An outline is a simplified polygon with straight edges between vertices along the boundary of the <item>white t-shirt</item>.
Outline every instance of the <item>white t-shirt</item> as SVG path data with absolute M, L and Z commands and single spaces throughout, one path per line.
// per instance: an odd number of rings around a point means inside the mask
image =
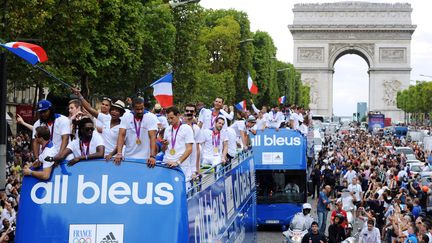
M 266 120 L 263 118 L 260 119 L 259 117 L 257 120 L 257 122 L 255 126 L 256 126 L 256 130 L 264 130 L 266 126 Z
M 222 117 L 225 121 L 223 128 L 223 129 L 227 128 L 227 120 L 225 116 L 220 112 L 219 115 L 215 116 L 213 116 L 212 112 L 214 111 L 211 109 L 207 109 L 203 108 L 200 112 L 198 119 L 198 121 L 202 123 L 202 129 L 212 129 L 216 122 L 216 118 L 218 117 Z
M 107 155 L 113 151 L 116 147 L 118 137 L 119 133 L 120 124 L 117 125 L 111 128 L 111 117 L 112 116 L 101 113 L 99 113 L 97 119 L 97 121 L 102 125 L 98 126 L 101 127 L 102 131 L 101 136 L 104 142 L 105 148 L 105 155 Z
M 233 129 L 237 137 L 241 137 L 241 131 L 246 132 L 246 128 L 245 121 L 243 120 L 237 120 L 229 127 Z
M 295 121 L 292 123 L 294 124 L 293 127 L 294 130 L 298 130 L 299 129 L 299 125 L 300 115 L 294 112 L 292 112 L 290 116 L 290 120 L 291 120 Z
M 350 184 L 352 183 L 352 179 L 357 176 L 355 175 L 357 174 L 356 171 L 352 170 L 351 171 L 350 173 L 349 169 L 344 176 L 344 178 L 346 178 L 348 183 Z
M 270 128 L 279 128 L 281 124 L 285 119 L 283 113 L 279 111 L 279 112 L 272 111 L 268 113 L 267 114 L 267 126 Z
M 71 133 L 70 129 L 71 123 L 70 125 L 70 120 L 66 117 L 62 115 L 58 114 L 55 114 L 55 119 L 54 124 L 47 124 L 43 123 L 42 124 L 40 120 L 38 120 L 34 123 L 33 128 L 32 138 L 34 139 L 36 134 L 36 128 L 40 126 L 48 126 L 54 147 L 59 151 L 61 147 L 62 139 L 62 135 L 68 135 Z
M 140 131 L 139 138 L 142 144 L 137 144 L 137 136 L 134 123 L 134 117 L 133 113 L 124 114 L 121 120 L 120 129 L 126 129 L 125 154 L 125 158 L 142 159 L 148 159 L 150 156 L 150 139 L 148 133 L 150 131 L 157 131 L 158 129 L 157 124 L 159 120 L 157 118 L 153 113 L 147 112 L 143 116 L 140 124 L 138 120 L 136 123 L 137 128 L 140 127 Z
M 85 144 L 81 144 L 81 143 L 80 139 L 76 139 L 69 143 L 67 147 L 67 148 L 71 150 L 74 157 L 76 157 L 88 155 L 93 154 L 97 152 L 96 149 L 99 146 L 104 146 L 104 142 L 102 138 L 99 133 L 95 130 L 92 135 L 92 139 L 90 141 L 88 148 Z
M 196 141 L 202 145 L 202 152 L 203 164 L 207 164 L 211 163 L 213 167 L 214 166 L 220 163 L 221 163 L 221 157 L 223 150 L 223 145 L 224 141 L 228 141 L 228 137 L 226 133 L 226 129 L 222 129 L 222 131 L 220 131 L 219 135 L 213 135 L 213 130 L 207 129 L 202 129 L 200 133 L 200 137 L 198 141 Z M 217 149 L 217 151 L 214 150 L 215 146 Z
M 170 161 L 175 162 L 180 159 L 180 158 L 185 152 L 186 148 L 186 144 L 193 144 L 195 140 L 194 139 L 194 135 L 192 127 L 191 127 L 186 124 L 181 124 L 175 131 L 171 125 L 167 128 L 164 133 L 164 137 L 168 142 L 168 146 L 166 152 L 165 150 L 164 162 Z M 187 159 L 181 165 L 189 166 Z M 171 148 L 175 150 L 175 154 L 173 156 L 170 152 Z M 175 141 L 174 148 L 173 146 L 174 140 Z
M 199 140 L 200 133 L 200 129 L 198 125 L 196 124 L 191 125 L 193 126 L 192 131 L 193 129 L 194 142 L 192 146 L 192 152 L 187 160 L 187 161 L 183 162 L 184 165 L 187 162 L 188 162 L 189 166 L 191 170 L 191 173 L 193 173 L 197 171 L 196 167 L 197 159 L 197 140 Z
M 349 191 L 354 193 L 354 197 L 355 197 L 357 202 L 359 202 L 361 199 L 360 195 L 362 191 L 362 189 L 360 185 L 359 184 L 353 185 L 354 184 L 349 184 L 348 189 Z
M 308 127 L 304 124 L 303 124 L 299 126 L 299 131 L 305 136 L 309 135 L 308 134 Z
M 160 124 L 161 124 L 162 129 L 164 129 L 170 126 L 169 125 L 169 124 L 166 117 L 164 115 L 160 114 L 155 114 L 159 122 L 157 123 Z
M 95 121 L 95 126 L 98 128 L 102 128 L 104 125 L 103 121 L 99 119 L 99 115 L 102 115 L 104 117 L 109 117 L 111 120 L 111 115 L 109 114 L 105 114 L 101 112 L 99 112 L 99 114 L 96 120 Z
M 228 153 L 231 157 L 235 157 L 237 152 L 237 138 L 235 130 L 231 127 L 228 127 L 226 130 L 228 138 Z
M 50 157 L 55 157 L 53 156 L 57 155 L 58 151 L 55 147 L 52 142 L 49 142 L 43 150 L 42 149 L 39 155 L 39 161 L 42 162 L 43 169 L 51 167 L 54 163 L 55 162 L 46 161 L 45 158 Z

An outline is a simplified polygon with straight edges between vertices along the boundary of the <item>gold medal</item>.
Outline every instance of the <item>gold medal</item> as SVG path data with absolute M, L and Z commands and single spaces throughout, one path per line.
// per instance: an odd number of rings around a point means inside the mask
M 141 143 L 141 141 L 138 137 L 136 140 L 136 144 L 140 145 Z
M 214 147 L 214 151 L 213 149 L 214 153 L 218 153 L 219 152 L 218 147 Z
M 170 149 L 170 152 L 169 150 L 170 155 L 175 155 L 175 151 L 176 153 L 175 149 Z

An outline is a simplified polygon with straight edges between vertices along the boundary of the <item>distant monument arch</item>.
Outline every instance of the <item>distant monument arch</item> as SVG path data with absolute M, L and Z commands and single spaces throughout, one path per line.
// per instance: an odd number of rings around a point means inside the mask
M 369 111 L 379 111 L 396 121 L 403 121 L 403 113 L 396 106 L 396 96 L 397 92 L 409 86 L 411 68 L 410 65 L 411 37 L 416 28 L 411 22 L 412 5 L 405 3 L 397 3 L 338 2 L 334 3 L 310 4 L 295 4 L 293 9 L 294 15 L 293 24 L 289 26 L 294 42 L 294 65 L 301 73 L 302 82 L 310 86 L 310 108 L 314 114 L 333 116 L 333 81 L 334 65 L 339 58 L 347 54 L 355 54 L 363 58 L 368 65 L 369 83 Z

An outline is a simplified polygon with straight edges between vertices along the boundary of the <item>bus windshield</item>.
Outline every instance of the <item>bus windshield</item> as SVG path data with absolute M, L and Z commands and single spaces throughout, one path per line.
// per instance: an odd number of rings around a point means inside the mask
M 257 203 L 260 204 L 287 203 L 301 203 L 305 202 L 306 196 L 306 171 L 296 170 L 256 170 L 257 194 Z

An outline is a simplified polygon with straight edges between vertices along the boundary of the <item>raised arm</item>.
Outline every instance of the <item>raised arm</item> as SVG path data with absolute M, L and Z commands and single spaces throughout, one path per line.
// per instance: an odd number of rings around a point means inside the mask
M 94 117 L 97 118 L 99 114 L 99 112 L 91 106 L 89 102 L 85 99 L 84 98 L 80 92 L 77 88 L 71 87 L 73 94 L 74 94 L 78 97 L 81 102 L 83 107 Z

